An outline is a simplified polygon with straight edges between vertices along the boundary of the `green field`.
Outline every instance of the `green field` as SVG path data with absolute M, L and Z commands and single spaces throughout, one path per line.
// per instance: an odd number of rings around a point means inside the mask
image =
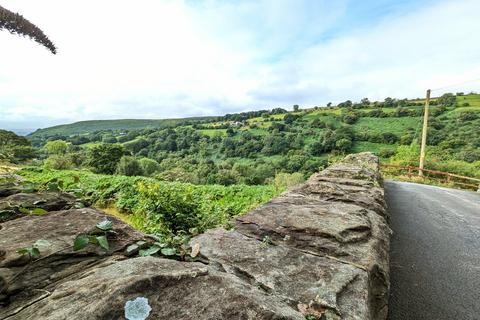
M 361 117 L 353 126 L 354 130 L 358 132 L 382 133 L 389 132 L 400 135 L 406 132 L 408 128 L 412 129 L 417 130 L 421 128 L 422 122 L 422 117 L 412 117 L 390 118 L 385 118 L 381 119 L 377 118 Z

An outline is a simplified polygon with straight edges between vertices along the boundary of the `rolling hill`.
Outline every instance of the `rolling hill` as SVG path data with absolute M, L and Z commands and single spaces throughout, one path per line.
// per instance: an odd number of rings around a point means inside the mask
M 117 148 L 132 161 L 139 161 L 152 167 L 146 171 L 164 180 L 188 182 L 196 184 L 268 184 L 277 178 L 282 179 L 279 174 L 299 174 L 305 178 L 345 154 L 366 151 L 374 152 L 386 162 L 404 165 L 417 165 L 422 125 L 423 103 L 422 99 L 410 100 L 398 100 L 389 98 L 384 101 L 371 102 L 364 98 L 360 104 L 347 101 L 336 106 L 303 109 L 295 106 L 293 112 L 279 108 L 238 113 L 215 117 L 155 120 L 110 120 L 81 122 L 39 130 L 28 137 L 38 151 L 37 158 L 46 162 L 51 168 L 89 168 L 92 164 L 91 159 L 97 159 L 94 153 L 103 148 Z M 427 168 L 480 178 L 480 94 L 456 95 L 449 94 L 432 100 L 427 142 L 428 146 Z M 46 143 L 53 140 L 64 140 L 68 147 L 68 157 L 53 158 L 44 147 Z
M 57 135 L 66 136 L 89 133 L 97 131 L 106 130 L 118 131 L 121 130 L 137 130 L 144 129 L 165 128 L 171 126 L 175 126 L 183 123 L 209 121 L 214 121 L 217 117 L 197 117 L 173 119 L 129 119 L 107 120 L 96 120 L 82 121 L 68 124 L 59 125 L 36 130 L 28 135 L 32 137 L 49 137 Z

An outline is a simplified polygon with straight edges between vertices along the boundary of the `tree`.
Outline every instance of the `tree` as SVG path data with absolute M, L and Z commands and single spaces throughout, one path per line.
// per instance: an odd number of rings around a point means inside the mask
M 53 141 L 48 141 L 45 145 L 44 147 L 49 155 L 53 155 L 66 154 L 68 149 L 68 145 L 65 141 L 61 140 L 55 140 Z
M 348 100 L 339 104 L 338 105 L 339 108 L 351 108 L 353 104 L 351 100 Z
M 120 175 L 131 176 L 139 176 L 143 175 L 143 171 L 141 166 L 139 162 L 135 157 L 129 156 L 123 156 L 118 163 L 116 173 Z
M 43 32 L 43 31 L 19 14 L 10 11 L 1 6 L 0 7 L 0 31 L 4 29 L 10 32 L 10 33 L 29 37 L 38 43 L 44 46 L 54 54 L 56 54 L 57 50 L 55 46 Z
M 294 105 L 293 107 L 293 111 L 296 112 L 300 111 L 299 110 L 299 105 Z
M 437 100 L 438 104 L 448 107 L 452 107 L 456 105 L 456 97 L 451 93 L 445 93 Z
M 362 100 L 361 98 L 361 103 L 363 107 L 368 107 L 371 103 L 368 98 L 363 98 Z
M 385 98 L 384 102 L 384 106 L 388 108 L 390 107 L 394 107 L 395 105 L 395 100 L 389 97 Z
M 118 163 L 124 154 L 125 150 L 122 145 L 116 144 L 99 144 L 90 149 L 88 154 L 87 165 L 88 166 L 92 167 L 95 172 L 99 173 L 110 174 L 114 174 L 116 170 Z
M 148 158 L 143 158 L 139 160 L 140 165 L 143 171 L 143 174 L 147 176 L 151 176 L 152 175 L 156 172 L 160 170 L 160 166 L 158 162 L 152 159 Z
M 18 135 L 11 131 L 3 130 L 0 129 L 0 159 L 4 159 L 6 160 L 15 162 L 28 159 L 34 158 L 36 155 L 36 150 L 32 148 L 29 140 L 24 137 Z
M 0 129 L 0 148 L 8 146 L 21 145 L 25 146 L 29 146 L 30 145 L 30 141 L 24 137 L 18 135 L 11 131 L 4 130 Z
M 335 143 L 335 149 L 340 151 L 345 152 L 349 151 L 352 147 L 353 145 L 352 141 L 346 138 L 344 138 L 337 140 Z
M 31 146 L 19 145 L 15 146 L 13 146 L 9 148 L 11 155 L 12 158 L 10 160 L 14 162 L 22 161 L 35 158 L 37 155 L 37 150 Z
M 300 117 L 299 115 L 295 115 L 291 113 L 289 113 L 284 116 L 284 120 L 285 124 L 291 124 Z

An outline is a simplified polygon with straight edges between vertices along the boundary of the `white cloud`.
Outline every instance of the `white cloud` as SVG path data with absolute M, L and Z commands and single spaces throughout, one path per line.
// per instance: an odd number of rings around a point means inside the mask
M 222 113 L 295 104 L 314 105 L 347 99 L 421 96 L 427 87 L 438 87 L 480 76 L 480 66 L 478 62 L 480 24 L 476 14 L 480 9 L 480 2 L 472 0 L 448 1 L 399 15 L 390 15 L 379 21 L 331 37 L 332 33 L 348 12 L 347 2 L 270 0 L 233 2 L 153 0 L 132 1 L 112 0 L 71 2 L 58 0 L 24 1 L 4 0 L 2 5 L 22 14 L 42 28 L 60 48 L 56 56 L 30 41 L 0 31 L 0 126 L 12 128 L 25 127 L 34 128 L 55 123 L 98 118 L 159 118 Z

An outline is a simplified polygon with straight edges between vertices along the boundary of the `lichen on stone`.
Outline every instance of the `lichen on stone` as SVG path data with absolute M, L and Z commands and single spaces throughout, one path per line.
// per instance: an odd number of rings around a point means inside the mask
M 131 320 L 146 320 L 149 315 L 151 310 L 152 310 L 148 302 L 148 299 L 144 297 L 137 297 L 136 299 L 127 301 L 125 304 L 125 315 L 126 319 Z

